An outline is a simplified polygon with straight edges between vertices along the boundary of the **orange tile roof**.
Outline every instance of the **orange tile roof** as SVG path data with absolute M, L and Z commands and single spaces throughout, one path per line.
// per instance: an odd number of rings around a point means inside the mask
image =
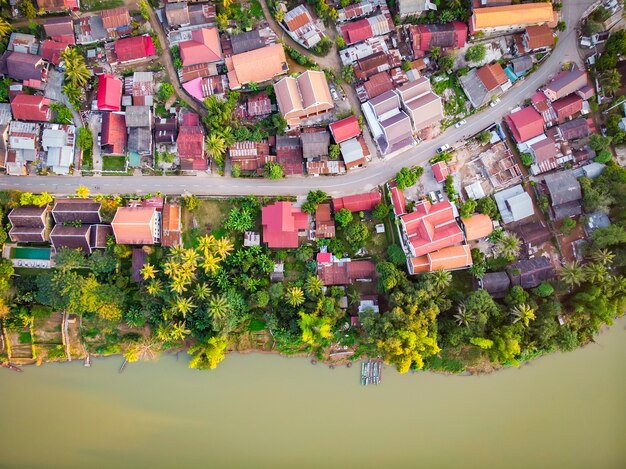
M 163 208 L 162 217 L 162 234 L 161 245 L 169 247 L 177 244 L 181 244 L 181 213 L 180 206 L 176 204 L 165 204 Z
M 155 241 L 154 236 L 156 210 L 151 207 L 119 207 L 111 224 L 117 244 L 154 244 Z
M 471 251 L 468 245 L 448 247 L 428 254 L 431 271 L 442 270 L 449 270 L 467 267 L 472 265 L 473 263 L 471 255 Z
M 508 81 L 506 74 L 500 64 L 496 62 L 496 63 L 489 65 L 484 66 L 477 70 L 477 74 L 480 79 L 486 87 L 488 91 L 492 91 L 492 90 Z
M 482 214 L 478 214 L 467 218 L 463 218 L 462 221 L 465 228 L 466 238 L 469 241 L 479 239 L 489 235 L 493 230 L 493 224 L 488 215 Z
M 555 20 L 555 14 L 551 3 L 527 3 L 525 4 L 519 4 L 475 9 L 472 16 L 471 23 L 473 31 L 484 29 L 530 24 L 538 24 L 551 22 Z
M 554 38 L 552 30 L 549 26 L 544 24 L 545 25 L 540 25 L 530 26 L 526 28 L 526 33 L 528 40 L 528 46 L 531 50 L 546 47 L 550 47 L 554 45 Z
M 228 77 L 230 86 L 233 90 L 239 88 L 243 85 L 254 82 L 261 83 L 269 80 L 276 76 L 286 72 L 288 68 L 286 58 L 282 44 L 273 44 L 273 45 L 239 54 L 234 55 L 226 60 L 226 64 L 228 71 Z

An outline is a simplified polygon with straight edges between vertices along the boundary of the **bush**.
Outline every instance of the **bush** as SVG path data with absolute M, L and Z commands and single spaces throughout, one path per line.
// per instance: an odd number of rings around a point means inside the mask
M 566 218 L 568 219 L 563 220 L 560 230 L 564 235 L 569 235 L 576 226 L 576 222 L 575 220 L 571 218 Z
M 284 172 L 282 166 L 278 163 L 272 162 L 268 162 L 264 168 L 264 173 L 265 177 L 273 180 L 280 179 L 284 178 Z
M 529 167 L 533 164 L 534 164 L 534 159 L 531 153 L 522 153 L 521 156 L 521 160 L 524 166 Z
M 537 288 L 533 289 L 533 293 L 538 296 L 542 298 L 544 298 L 548 297 L 553 294 L 554 290 L 554 289 L 551 284 L 550 284 L 546 282 L 542 282 Z
M 404 265 L 406 262 L 406 255 L 402 249 L 398 244 L 390 244 L 387 249 L 387 254 L 389 261 L 398 266 Z
M 476 62 L 474 63 L 482 62 L 486 58 L 487 50 L 486 46 L 483 44 L 476 44 L 471 46 L 470 46 L 466 52 L 465 57 L 466 61 L 471 62 Z
M 482 198 L 478 200 L 476 209 L 479 213 L 488 215 L 490 218 L 494 219 L 498 217 L 499 213 L 497 205 L 491 197 L 487 196 Z
M 391 210 L 390 206 L 384 203 L 379 203 L 374 209 L 372 215 L 374 219 L 381 221 L 385 220 L 389 215 Z
M 157 93 L 157 98 L 164 103 L 171 97 L 174 92 L 174 90 L 173 86 L 169 83 L 165 83 L 161 84 Z
M 608 150 L 601 150 L 594 159 L 594 161 L 600 163 L 605 164 L 612 160 L 612 155 L 610 151 Z
M 345 227 L 351 222 L 353 218 L 353 213 L 348 210 L 344 208 L 341 208 L 335 215 L 335 220 L 341 229 Z

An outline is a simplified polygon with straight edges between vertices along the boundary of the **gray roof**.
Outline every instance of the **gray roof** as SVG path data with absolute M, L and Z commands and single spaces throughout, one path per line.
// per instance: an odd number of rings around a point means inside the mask
M 477 69 L 471 69 L 467 74 L 459 77 L 462 88 L 472 104 L 475 108 L 481 107 L 485 101 L 489 92 L 477 73 Z
M 240 34 L 232 35 L 231 38 L 231 45 L 233 50 L 233 54 L 238 54 L 261 48 L 265 46 L 265 41 L 261 38 L 260 33 L 257 29 L 252 31 L 246 32 Z
M 303 150 L 303 158 L 313 158 L 323 156 L 328 156 L 329 152 L 330 136 L 329 132 L 323 131 L 325 132 L 314 132 L 301 134 L 301 138 Z
M 512 68 L 514 73 L 517 74 L 523 73 L 527 71 L 532 67 L 533 63 L 532 59 L 529 55 L 526 55 L 516 58 L 511 61 Z
M 610 220 L 607 214 L 600 212 L 592 212 L 587 215 L 587 229 L 591 232 L 597 229 L 606 227 L 610 225 Z
M 511 283 L 508 274 L 505 272 L 490 272 L 485 274 L 479 282 L 480 287 L 496 298 L 501 298 L 505 296 L 509 289 Z
M 593 162 L 586 165 L 581 168 L 585 176 L 589 178 L 593 179 L 601 175 L 604 170 L 605 165 L 597 162 Z
M 363 148 L 357 138 L 353 138 L 340 143 L 341 152 L 343 159 L 346 164 L 349 164 L 356 161 L 361 160 L 364 156 Z
M 398 4 L 399 12 L 402 16 L 412 15 L 421 13 L 428 10 L 427 3 L 429 2 L 426 0 L 399 0 Z
M 544 180 L 551 197 L 553 206 L 559 205 L 578 200 L 582 198 L 580 182 L 579 183 L 572 170 L 553 173 L 545 176 Z
M 150 128 L 152 123 L 152 119 L 151 110 L 149 106 L 127 106 L 125 114 L 126 125 L 128 128 L 141 127 L 146 127 Z
M 494 198 L 496 202 L 504 224 L 521 220 L 530 216 L 534 215 L 534 208 L 531 197 L 524 190 L 520 184 L 494 194 Z
M 567 218 L 573 217 L 582 214 L 582 205 L 581 200 L 574 200 L 561 204 L 552 206 L 551 211 L 552 219 L 557 220 L 561 220 Z
M 524 288 L 532 288 L 536 287 L 544 281 L 548 280 L 554 277 L 556 273 L 548 258 L 541 256 L 530 259 L 520 260 L 510 265 L 507 269 L 513 285 L 518 285 Z
M 128 148 L 129 152 L 135 152 L 141 154 L 149 154 L 151 151 L 151 146 L 152 134 L 149 128 L 143 127 L 137 127 L 129 129 Z

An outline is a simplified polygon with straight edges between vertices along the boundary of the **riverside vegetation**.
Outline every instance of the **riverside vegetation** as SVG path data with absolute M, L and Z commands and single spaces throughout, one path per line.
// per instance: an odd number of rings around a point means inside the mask
M 387 242 L 376 250 L 370 246 L 374 222 L 392 222 L 389 207 L 381 204 L 373 214 L 380 219 L 362 224 L 359 216 L 339 218 L 336 238 L 317 241 L 336 253 L 353 255 L 366 245 L 377 266 L 377 291 L 381 298 L 381 315 L 365 309 L 359 316 L 360 327 L 351 327 L 341 299 L 347 295 L 348 309 L 354 311 L 361 293 L 358 286 L 324 288 L 315 271 L 315 244 L 304 244 L 294 250 L 270 250 L 261 246 L 243 247 L 243 232 L 260 228 L 260 209 L 265 199 L 198 200 L 194 195 L 182 199 L 187 219 L 213 209 L 212 222 L 184 232 L 184 245 L 172 248 L 144 247 L 146 262 L 141 271 L 141 282 L 132 282 L 132 248 L 109 241 L 107 250 L 86 256 L 79 251 L 62 250 L 56 254 L 56 269 L 15 271 L 9 260 L 0 261 L 0 316 L 4 331 L 18 332 L 28 340 L 28 332 L 58 311 L 80 316 L 80 341 L 87 351 L 104 355 L 122 353 L 129 362 L 156 357 L 161 351 L 186 349 L 192 356 L 188 366 L 199 369 L 214 369 L 229 350 L 258 349 L 287 354 L 312 354 L 322 360 L 331 360 L 332 350 L 350 351 L 350 361 L 362 357 L 380 357 L 400 371 L 427 369 L 451 372 L 486 371 L 527 361 L 547 353 L 572 350 L 591 341 L 600 328 L 622 314 L 626 306 L 626 212 L 620 202 L 626 195 L 626 171 L 611 163 L 598 179 L 582 180 L 585 210 L 609 213 L 612 225 L 595 231 L 585 247 L 585 262 L 564 265 L 557 280 L 527 291 L 515 285 L 502 301 L 496 301 L 484 290 L 470 291 L 471 276 L 502 268 L 516 251 L 507 237 L 494 257 L 475 259 L 474 271 L 436 272 L 409 278 L 403 270 L 404 257 L 396 244 Z M 50 204 L 50 196 L 6 191 L 0 193 L 3 227 L 9 209 L 24 203 Z M 122 197 L 99 196 L 105 221 L 125 201 Z M 33 346 L 40 360 L 65 359 L 58 350 L 39 345 Z M 310 193 L 303 209 L 311 213 L 327 196 L 319 191 Z M 269 282 L 276 262 L 284 262 L 285 278 L 283 282 Z M 6 229 L 0 230 L 0 244 L 6 240 Z

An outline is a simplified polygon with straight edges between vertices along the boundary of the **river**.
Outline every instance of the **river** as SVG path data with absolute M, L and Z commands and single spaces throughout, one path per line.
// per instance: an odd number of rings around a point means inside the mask
M 509 369 L 485 376 L 448 376 L 426 373 L 400 375 L 386 366 L 381 386 L 360 387 L 358 367 L 330 369 L 322 365 L 311 366 L 307 360 L 257 354 L 231 355 L 213 372 L 197 372 L 186 368 L 186 356 L 163 356 L 158 362 L 129 365 L 123 375 L 117 374 L 121 358 L 96 359 L 89 370 L 77 362 L 26 368 L 22 375 L 0 369 L 0 467 L 8 467 L 262 467 L 377 467 L 626 468 L 626 319 L 621 319 L 593 344 L 569 354 L 554 354 L 517 369 Z

